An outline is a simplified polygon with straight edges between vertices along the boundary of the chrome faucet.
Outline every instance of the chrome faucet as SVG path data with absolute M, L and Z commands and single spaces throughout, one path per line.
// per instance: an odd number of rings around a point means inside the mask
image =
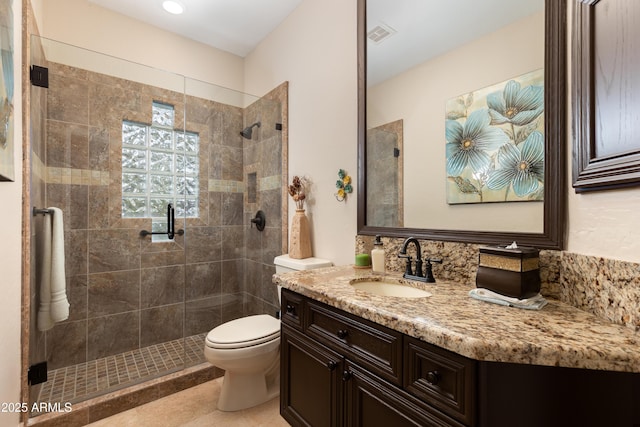
M 438 263 L 442 263 L 442 259 L 428 258 L 426 260 L 425 272 L 423 275 L 422 266 L 423 262 L 420 244 L 418 240 L 414 237 L 410 237 L 405 240 L 397 257 L 406 259 L 406 265 L 403 277 L 409 279 L 417 280 L 430 283 L 435 283 L 435 279 L 432 270 L 432 262 Z M 415 246 L 416 250 L 415 273 L 412 268 L 412 258 L 407 252 L 408 247 L 412 242 Z

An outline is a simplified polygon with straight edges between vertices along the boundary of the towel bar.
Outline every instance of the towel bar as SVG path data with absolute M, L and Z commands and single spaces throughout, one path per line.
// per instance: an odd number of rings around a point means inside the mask
M 41 209 L 34 207 L 33 208 L 32 213 L 33 211 L 33 216 L 37 216 L 39 214 L 45 215 L 46 214 L 50 214 L 52 210 L 44 208 L 42 209 Z

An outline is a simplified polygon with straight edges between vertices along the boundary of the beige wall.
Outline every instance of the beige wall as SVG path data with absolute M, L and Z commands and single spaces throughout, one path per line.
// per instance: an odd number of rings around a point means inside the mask
M 448 101 L 461 95 L 497 84 L 544 67 L 544 14 L 540 12 L 408 70 L 368 89 L 367 110 L 367 124 L 369 128 L 402 119 L 404 136 L 404 214 L 405 227 L 447 229 L 471 228 L 483 231 L 543 232 L 543 203 L 493 203 L 448 205 L 446 192 L 445 117 L 445 106 Z
M 47 38 L 168 71 L 236 90 L 243 91 L 243 58 L 167 32 L 161 29 L 119 14 L 95 5 L 86 0 L 37 0 L 41 3 L 34 7 L 41 35 Z
M 22 151 L 22 107 L 21 56 L 22 42 L 19 33 L 14 39 L 14 74 L 15 78 L 14 99 L 14 110 L 15 182 L 0 182 L 0 198 L 3 207 L 0 211 L 0 260 L 2 296 L 0 300 L 0 311 L 2 315 L 0 323 L 0 338 L 3 348 L 0 358 L 0 403 L 20 402 L 21 329 L 21 241 L 22 169 L 21 165 Z M 0 412 L 0 425 L 7 426 L 18 425 L 19 412 L 9 413 Z M 21 0 L 13 0 L 14 28 L 21 29 Z
M 345 169 L 355 180 L 357 176 L 357 97 L 356 2 L 340 0 L 306 0 L 245 59 L 245 87 L 247 92 L 260 94 L 283 81 L 289 81 L 289 176 L 308 175 L 313 182 L 310 205 L 307 210 L 312 226 L 312 243 L 314 256 L 328 259 L 337 264 L 354 263 L 354 244 L 357 207 L 355 190 L 345 202 L 338 202 L 334 196 L 338 170 Z M 289 224 L 294 211 L 294 204 L 289 202 Z

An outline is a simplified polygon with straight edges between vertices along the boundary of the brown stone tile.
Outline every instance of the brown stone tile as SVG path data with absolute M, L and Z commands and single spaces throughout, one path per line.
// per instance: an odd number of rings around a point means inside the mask
M 81 320 L 56 324 L 53 329 L 46 332 L 47 360 L 49 369 L 56 369 L 60 367 L 72 365 L 86 361 L 87 329 L 87 324 L 86 320 Z
M 88 137 L 88 127 L 85 125 L 49 120 L 47 122 L 47 143 L 46 147 L 47 163 L 47 167 L 67 167 L 79 169 L 88 169 L 89 150 Z
M 222 311 L 222 300 L 220 295 L 197 300 L 186 302 L 185 329 L 185 335 L 193 335 L 202 333 L 206 333 L 222 323 L 222 319 L 221 315 Z
M 258 295 L 261 299 L 273 306 L 277 306 L 279 304 L 278 302 L 277 287 L 273 285 L 272 281 L 272 277 L 275 272 L 275 266 L 271 265 L 261 264 L 261 283 L 259 284 L 260 292 Z
M 164 266 L 177 265 L 185 264 L 185 251 L 181 249 L 179 250 L 172 250 L 153 252 L 143 252 L 141 255 L 141 268 L 152 268 Z
M 128 230 L 118 229 L 116 230 L 90 230 L 88 238 L 89 242 L 88 256 L 89 262 L 89 272 L 92 273 L 140 268 L 140 243 L 139 232 L 135 230 Z
M 89 168 L 92 170 L 107 171 L 109 166 L 109 142 L 110 134 L 107 128 L 101 128 L 91 127 L 89 130 Z M 117 136 L 121 138 L 121 133 Z
M 77 275 L 68 277 L 67 297 L 70 305 L 69 310 L 69 316 L 68 321 L 72 321 L 86 319 L 87 315 L 87 285 L 88 279 L 87 275 Z
M 188 231 L 188 242 L 186 246 L 186 262 L 189 264 L 202 262 L 221 261 L 221 251 L 222 245 L 221 241 L 222 233 L 220 227 L 194 227 Z
M 141 346 L 147 346 L 180 338 L 183 336 L 184 319 L 184 308 L 183 304 L 175 304 L 164 306 L 141 310 L 140 315 L 141 320 L 140 343 Z
M 88 227 L 91 229 L 105 229 L 109 227 L 109 218 L 108 214 L 109 210 L 109 188 L 105 185 L 92 185 L 88 187 Z
M 87 81 L 70 76 L 54 73 L 50 73 L 49 80 L 49 87 L 47 97 L 47 105 L 48 119 L 72 123 L 84 124 L 88 124 L 88 113 L 87 108 L 88 102 L 89 86 Z
M 125 271 L 120 271 L 92 274 L 89 275 L 88 295 L 88 317 L 91 318 L 120 313 L 139 309 L 140 305 L 140 270 L 127 270 Z
M 242 258 L 245 256 L 244 235 L 245 226 L 230 226 L 228 227 L 222 227 L 222 259 L 231 259 Z
M 263 233 L 262 246 L 262 256 L 260 261 L 264 264 L 269 265 L 273 265 L 275 257 L 282 255 L 282 233 L 280 227 L 266 227 Z
M 72 276 L 87 274 L 88 254 L 88 234 L 87 230 L 65 230 L 65 270 L 67 277 Z
M 208 201 L 208 215 L 209 213 L 208 221 L 208 225 L 213 226 L 222 225 L 222 201 L 223 193 L 219 192 L 209 192 Z
M 186 265 L 186 301 L 219 295 L 222 287 L 222 262 L 211 262 L 207 263 L 190 264 Z
M 243 193 L 222 193 L 222 225 L 243 225 L 244 216 L 243 215 Z
M 91 360 L 132 350 L 139 347 L 139 322 L 140 314 L 136 311 L 90 319 L 88 321 L 88 360 Z
M 182 264 L 177 266 L 160 267 L 141 270 L 141 295 L 140 308 L 146 308 L 169 304 L 179 303 L 184 301 L 185 289 L 185 268 Z
M 240 260 L 230 260 L 222 262 L 222 293 L 229 294 L 241 293 L 244 289 L 245 273 L 245 266 L 246 260 L 238 259 Z

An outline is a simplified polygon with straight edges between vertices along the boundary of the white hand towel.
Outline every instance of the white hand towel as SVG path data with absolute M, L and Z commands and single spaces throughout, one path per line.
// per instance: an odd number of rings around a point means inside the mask
M 45 331 L 52 328 L 56 322 L 66 320 L 69 315 L 69 304 L 66 293 L 63 213 L 59 208 L 49 207 L 49 214 L 45 215 L 41 241 L 43 245 L 41 266 L 40 299 L 37 322 L 39 331 Z
M 524 309 L 539 310 L 547 304 L 547 300 L 540 294 L 534 296 L 526 299 L 519 299 L 502 295 L 484 288 L 476 288 L 469 291 L 469 296 L 476 299 L 501 305 L 520 308 Z

